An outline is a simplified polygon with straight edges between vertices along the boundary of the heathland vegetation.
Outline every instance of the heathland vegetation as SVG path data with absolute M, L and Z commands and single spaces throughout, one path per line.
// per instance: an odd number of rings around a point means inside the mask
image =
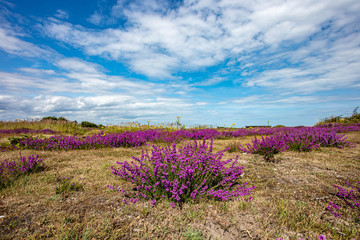
M 199 125 L 186 129 L 178 116 L 175 123 L 152 125 L 135 122 L 104 126 L 85 121 L 78 123 L 62 117 L 46 117 L 40 120 L 21 120 L 0 122 L 0 209 L 0 236 L 5 239 L 246 239 L 360 239 L 360 153 L 357 146 L 360 142 L 360 119 L 356 108 L 351 116 L 326 118 L 313 127 L 288 127 L 282 126 L 258 128 L 215 128 Z

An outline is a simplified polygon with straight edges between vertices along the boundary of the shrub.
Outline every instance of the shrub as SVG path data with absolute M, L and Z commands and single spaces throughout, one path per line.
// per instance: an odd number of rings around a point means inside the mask
M 288 145 L 290 150 L 295 151 L 308 151 L 322 147 L 333 147 L 342 148 L 348 146 L 353 146 L 350 142 L 346 141 L 345 135 L 339 135 L 334 131 L 329 132 L 324 129 L 318 128 L 305 128 L 301 129 L 293 129 L 292 131 L 288 131 L 282 134 L 281 135 L 287 145 Z
M 20 155 L 19 160 L 20 161 L 10 161 L 6 160 L 6 159 L 0 162 L 0 189 L 1 189 L 9 185 L 14 181 L 21 175 L 27 174 L 32 172 L 36 172 L 40 171 L 44 169 L 43 159 L 39 159 L 39 155 L 32 155 L 28 157 L 24 157 Z
M 66 118 L 62 117 L 58 117 L 58 118 L 54 116 L 50 116 L 46 117 L 43 117 L 41 120 L 41 121 L 46 120 L 61 121 L 68 121 Z
M 260 140 L 255 137 L 255 138 L 252 142 L 252 144 L 247 144 L 244 146 L 240 145 L 238 146 L 239 150 L 248 153 L 259 154 L 264 156 L 265 161 L 271 162 L 275 162 L 274 155 L 276 154 L 285 151 L 289 148 L 281 137 L 277 136 L 269 136 L 265 138 L 263 136 L 261 140 Z
M 208 145 L 205 140 L 201 144 L 195 141 L 188 144 L 184 147 L 177 149 L 176 144 L 163 148 L 153 146 L 150 156 L 147 151 L 143 151 L 140 158 L 133 157 L 134 161 L 128 162 L 117 162 L 120 166 L 120 168 L 111 167 L 112 173 L 122 178 L 135 184 L 136 198 L 152 199 L 152 204 L 159 200 L 165 198 L 171 201 L 170 205 L 174 207 L 176 202 L 180 206 L 184 203 L 205 197 L 209 197 L 224 201 L 236 198 L 242 196 L 250 196 L 252 191 L 255 187 L 246 188 L 247 183 L 241 184 L 239 182 L 244 167 L 236 165 L 238 158 L 224 161 L 221 160 L 226 149 L 217 153 L 212 152 L 213 141 Z M 226 168 L 229 163 L 230 167 Z
M 283 125 L 277 125 L 275 126 L 271 127 L 273 128 L 285 128 L 287 126 Z
M 94 123 L 93 123 L 86 121 L 82 121 L 81 124 L 82 127 L 93 128 L 98 128 L 98 126 Z
M 56 121 L 59 119 L 57 117 L 53 116 L 49 116 L 47 117 L 43 117 L 42 120 L 52 120 Z
M 346 204 L 341 204 L 351 208 L 353 213 L 357 214 L 358 216 L 359 221 L 360 219 L 360 187 L 357 188 L 347 182 L 347 184 L 350 189 L 348 190 L 343 187 L 334 184 L 334 189 L 335 187 L 338 191 L 336 195 Z M 343 216 L 337 211 L 340 210 L 341 206 L 331 202 L 329 202 L 327 209 L 337 218 Z M 360 181 L 357 183 L 360 184 Z

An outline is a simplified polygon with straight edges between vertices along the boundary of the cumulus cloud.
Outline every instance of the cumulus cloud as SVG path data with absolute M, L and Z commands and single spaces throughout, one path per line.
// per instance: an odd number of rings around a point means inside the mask
M 123 121 L 133 119 L 145 120 L 147 117 L 159 122 L 163 116 L 171 114 L 175 115 L 179 113 L 179 107 L 184 112 L 191 107 L 191 104 L 187 103 L 180 99 L 174 98 L 138 98 L 133 96 L 121 94 L 115 95 L 103 95 L 91 97 L 75 97 L 57 96 L 41 95 L 32 98 L 28 97 L 16 97 L 9 95 L 0 95 L 0 111 L 13 110 L 8 112 L 7 118 L 18 118 L 22 116 L 26 117 L 31 116 L 46 116 L 54 113 L 58 114 L 66 114 L 70 119 L 99 121 L 105 116 L 113 121 Z M 13 113 L 16 109 L 16 114 Z
M 134 96 L 140 95 L 145 96 L 155 96 L 158 94 L 172 94 L 187 87 L 185 86 L 167 86 L 164 84 L 157 84 L 136 79 L 128 79 L 124 77 L 115 75 L 111 75 L 104 73 L 105 69 L 100 65 L 82 60 L 77 58 L 61 58 L 53 63 L 58 67 L 58 71 L 48 69 L 32 68 L 19 68 L 20 72 L 0 72 L 1 85 L 5 91 L 13 93 L 21 92 L 26 93 L 40 93 L 45 92 L 78 94 L 82 93 L 87 94 L 100 94 L 120 92 L 126 92 Z
M 228 60 L 238 66 L 243 76 L 250 71 L 252 66 L 277 64 L 281 61 L 288 60 L 291 64 L 270 70 L 251 74 L 245 80 L 240 80 L 246 87 L 256 86 L 261 87 L 290 89 L 294 91 L 310 92 L 357 85 L 358 74 L 355 70 L 359 64 L 358 52 L 359 46 L 355 39 L 360 39 L 357 33 L 352 32 L 351 36 L 336 33 L 357 28 L 354 24 L 359 19 L 360 2 L 351 0 L 314 2 L 309 0 L 303 1 L 275 1 L 271 2 L 259 0 L 254 2 L 224 0 L 194 1 L 188 0 L 173 8 L 165 8 L 170 1 L 149 1 L 145 4 L 119 0 L 111 10 L 110 18 L 122 18 L 127 20 L 127 24 L 119 28 L 110 28 L 96 31 L 73 25 L 67 22 L 55 21 L 48 21 L 43 28 L 48 35 L 82 50 L 89 55 L 96 55 L 126 63 L 135 72 L 155 78 L 170 78 L 179 71 L 196 71 Z M 215 84 L 222 81 L 222 77 L 211 79 L 198 84 L 204 86 Z M 94 23 L 105 21 L 106 16 L 95 13 L 91 18 Z M 240 59 L 245 57 L 247 66 L 240 66 Z M 257 54 L 257 61 L 250 57 Z M 307 41 L 310 37 L 317 41 Z M 325 51 L 318 50 L 325 46 Z M 350 58 L 344 58 L 347 53 Z M 333 68 L 336 62 L 337 68 Z
M 31 63 L 14 71 L 0 72 L 1 86 L 4 91 L 0 111 L 5 111 L 5 104 L 13 105 L 11 97 L 20 92 L 24 94 L 23 98 L 17 97 L 17 102 L 24 100 L 17 109 L 25 113 L 27 108 L 35 116 L 56 111 L 78 116 L 86 115 L 100 117 L 117 115 L 139 117 L 143 111 L 145 115 L 172 113 L 171 106 L 198 114 L 199 120 L 206 113 L 215 117 L 222 116 L 225 110 L 236 109 L 235 115 L 246 109 L 249 120 L 255 108 L 274 110 L 278 106 L 285 108 L 297 104 L 305 106 L 333 99 L 318 96 L 319 91 L 327 92 L 329 96 L 335 96 L 338 89 L 356 90 L 360 85 L 360 47 L 359 22 L 360 2 L 355 0 L 327 1 L 296 0 L 292 1 L 240 0 L 193 0 L 177 1 L 155 0 L 144 1 L 117 0 L 113 6 L 98 7 L 88 16 L 82 16 L 97 27 L 92 28 L 70 22 L 69 11 L 59 8 L 51 18 L 23 21 L 16 26 L 16 16 L 5 9 L 0 9 L 0 49 L 10 55 L 27 59 L 34 58 L 37 63 Z M 54 39 L 60 45 L 56 49 L 68 56 L 63 56 L 52 49 L 39 44 Z M 126 75 L 120 76 L 109 71 L 119 61 Z M 34 40 L 33 30 L 41 31 L 43 39 Z M 144 80 L 133 78 L 128 76 L 136 76 Z M 104 59 L 95 64 L 99 57 Z M 25 32 L 20 25 L 27 28 Z

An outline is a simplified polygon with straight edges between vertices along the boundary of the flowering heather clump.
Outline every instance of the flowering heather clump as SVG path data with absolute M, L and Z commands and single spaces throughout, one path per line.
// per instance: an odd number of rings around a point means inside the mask
M 5 187 L 15 180 L 21 175 L 33 172 L 36 172 L 44 169 L 43 159 L 39 159 L 39 155 L 32 155 L 28 157 L 24 157 L 20 155 L 20 161 L 7 161 L 6 159 L 0 162 L 0 189 Z
M 263 136 L 261 141 L 255 137 L 255 138 L 252 142 L 252 144 L 246 144 L 245 147 L 240 144 L 238 148 L 239 148 L 239 150 L 244 152 L 249 153 L 264 155 L 264 159 L 267 161 L 274 161 L 274 155 L 281 152 L 285 151 L 289 148 L 281 137 L 277 136 L 269 136 L 265 138 Z
M 94 149 L 106 147 L 135 147 L 140 146 L 146 143 L 145 133 L 139 134 L 136 132 L 126 132 L 119 134 L 104 134 L 102 133 L 84 137 L 72 136 L 63 136 L 59 135 L 53 136 L 49 138 L 32 138 L 30 137 L 19 140 L 19 147 L 24 148 L 42 150 L 63 150 L 86 149 Z
M 294 129 L 291 131 L 287 131 L 280 135 L 284 137 L 284 139 L 290 150 L 297 151 L 309 151 L 313 149 L 316 149 L 320 147 L 335 147 L 342 148 L 348 146 L 352 146 L 350 142 L 346 141 L 345 135 L 337 135 L 335 131 L 328 132 L 326 129 L 316 128 L 303 128 L 301 129 Z
M 334 188 L 338 189 L 338 191 L 336 195 L 343 201 L 344 201 L 346 205 L 351 207 L 352 211 L 357 214 L 359 214 L 359 220 L 360 218 L 360 187 L 357 188 L 351 185 L 347 182 L 347 184 L 350 188 L 350 190 L 346 190 L 346 189 L 340 186 L 334 184 Z M 333 209 L 339 210 L 342 207 L 331 202 L 329 202 L 328 209 L 336 218 L 339 218 L 341 215 Z M 360 184 L 360 181 L 357 183 Z
M 44 129 L 36 130 L 25 128 L 19 128 L 17 129 L 0 129 L 0 134 L 27 134 L 32 133 L 49 134 L 54 134 L 58 132 L 48 129 Z
M 248 153 L 254 153 L 264 155 L 265 160 L 270 161 L 274 161 L 274 155 L 280 152 L 288 150 L 297 151 L 308 151 L 322 147 L 335 147 L 342 148 L 348 146 L 350 147 L 354 145 L 347 141 L 344 135 L 337 135 L 335 131 L 329 132 L 326 130 L 319 128 L 283 128 L 278 131 L 273 133 L 276 135 L 272 135 L 265 138 L 263 136 L 261 141 L 255 137 L 251 144 L 246 144 L 245 146 L 239 145 L 239 150 Z
M 166 198 L 171 201 L 171 206 L 174 207 L 175 203 L 181 206 L 182 203 L 205 197 L 211 197 L 223 201 L 235 199 L 241 196 L 250 196 L 252 191 L 255 187 L 246 188 L 247 183 L 239 184 L 238 181 L 243 171 L 244 166 L 236 166 L 238 158 L 221 161 L 224 153 L 227 149 L 216 153 L 212 152 L 213 141 L 208 145 L 205 140 L 201 143 L 196 142 L 188 144 L 184 147 L 177 149 L 175 142 L 170 146 L 163 148 L 153 146 L 150 156 L 147 151 L 143 151 L 141 158 L 132 157 L 134 161 L 128 162 L 117 162 L 120 166 L 120 168 L 111 167 L 112 173 L 135 184 L 136 196 L 140 198 L 155 200 Z M 154 200 L 151 204 L 155 204 Z M 229 164 L 229 167 L 224 167 Z
M 273 159 L 272 151 L 276 152 L 283 151 L 284 146 L 283 141 L 291 150 L 300 151 L 308 151 L 315 148 L 322 147 L 340 147 L 351 146 L 351 144 L 345 140 L 344 136 L 337 135 L 336 132 L 341 131 L 342 127 L 331 128 L 319 127 L 302 127 L 300 128 L 262 128 L 254 130 L 244 129 L 239 129 L 235 131 L 218 131 L 214 129 L 196 129 L 178 130 L 174 132 L 156 129 L 150 129 L 142 131 L 115 133 L 106 134 L 102 132 L 89 136 L 79 137 L 81 136 L 68 136 L 56 135 L 49 138 L 37 137 L 14 137 L 10 139 L 11 146 L 18 148 L 45 150 L 62 150 L 85 149 L 94 149 L 108 147 L 135 147 L 143 145 L 148 141 L 173 143 L 171 142 L 180 142 L 187 139 L 197 140 L 202 139 L 209 139 L 235 137 L 239 137 L 251 135 L 270 135 L 274 137 L 267 137 L 264 141 L 256 140 L 253 143 L 255 148 L 261 146 L 262 150 L 258 151 L 269 159 Z M 346 131 L 359 131 L 360 128 L 356 126 L 347 126 Z M 3 146 L 0 150 L 7 150 Z M 265 148 L 270 151 L 264 151 Z M 248 147 L 247 151 L 251 150 Z

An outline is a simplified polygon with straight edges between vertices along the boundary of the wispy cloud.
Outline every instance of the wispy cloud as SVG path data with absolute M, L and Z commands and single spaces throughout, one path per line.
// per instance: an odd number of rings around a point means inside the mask
M 337 1 L 333 0 L 316 2 L 309 0 L 279 1 L 208 0 L 204 1 L 191 0 L 181 1 L 153 0 L 145 1 L 116 0 L 110 5 L 108 1 L 99 0 L 96 8 L 79 17 L 73 15 L 78 12 L 57 6 L 40 16 L 23 16 L 13 13 L 19 6 L 0 0 L 2 6 L 0 10 L 0 49 L 12 67 L 4 66 L 0 72 L 2 93 L 0 109 L 2 116 L 9 105 L 15 109 L 7 114 L 14 116 L 16 111 L 35 116 L 56 112 L 67 114 L 74 117 L 109 118 L 121 115 L 123 119 L 132 117 L 138 119 L 151 116 L 155 119 L 167 119 L 183 113 L 190 121 L 201 120 L 206 116 L 206 121 L 231 121 L 240 117 L 251 122 L 251 118 L 265 119 L 265 115 L 285 117 L 284 109 L 294 114 L 298 108 L 318 109 L 326 103 L 333 103 L 347 91 L 343 106 L 357 102 L 356 93 L 360 86 L 360 26 L 360 2 L 356 0 Z M 314 121 L 310 110 L 297 112 L 308 116 L 308 121 Z M 17 108 L 15 102 L 21 102 Z
M 296 1 L 277 3 L 259 1 L 255 4 L 225 1 L 187 1 L 181 6 L 171 11 L 165 11 L 157 1 L 149 1 L 149 6 L 137 9 L 134 4 L 119 0 L 112 10 L 112 17 L 125 17 L 129 23 L 125 29 L 110 29 L 95 32 L 90 29 L 79 28 L 66 22 L 49 22 L 43 27 L 50 36 L 81 48 L 88 54 L 105 56 L 117 60 L 125 62 L 129 61 L 130 66 L 137 71 L 153 77 L 163 77 L 168 76 L 179 69 L 197 69 L 202 67 L 211 66 L 229 57 L 235 57 L 240 54 L 268 46 L 275 47 L 285 41 L 300 42 L 321 31 L 324 26 L 331 24 L 331 28 L 337 30 L 350 22 L 360 7 L 358 2 L 354 1 L 337 2 L 333 1 L 315 3 L 311 1 Z M 339 9 L 350 14 L 349 16 L 337 14 Z
M 69 17 L 69 13 L 67 11 L 60 9 L 59 8 L 56 12 L 55 17 L 62 19 L 68 19 Z
M 39 47 L 38 46 L 28 42 L 22 40 L 15 36 L 17 35 L 17 34 L 6 29 L 0 27 L 0 49 L 8 53 L 26 57 L 48 58 L 49 58 L 55 54 L 49 50 Z

